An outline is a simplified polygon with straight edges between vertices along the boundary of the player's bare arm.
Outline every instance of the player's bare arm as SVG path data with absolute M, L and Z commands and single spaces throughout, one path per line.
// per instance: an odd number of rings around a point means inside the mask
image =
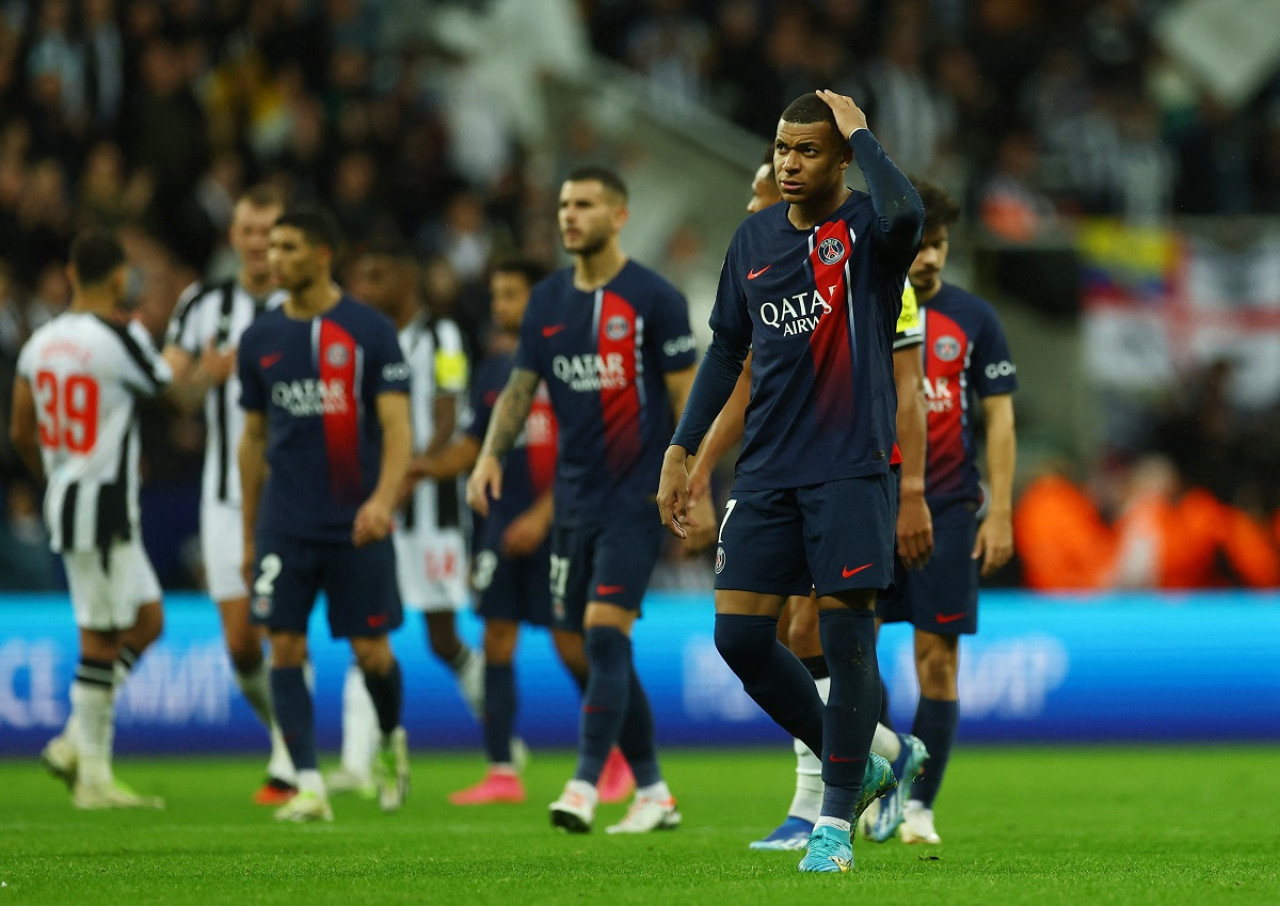
M 378 394 L 376 402 L 378 418 L 382 429 L 382 454 L 378 482 L 373 492 L 357 512 L 353 523 L 352 540 L 356 547 L 386 538 L 392 530 L 394 509 L 398 501 L 411 456 L 411 429 L 409 405 L 409 395 L 405 392 L 393 391 Z
M 38 437 L 36 406 L 31 386 L 27 379 L 19 375 L 15 377 L 12 397 L 11 418 L 9 435 L 12 445 L 30 474 L 40 481 L 44 480 L 43 465 L 41 459 Z
M 902 458 L 899 489 L 900 499 L 896 530 L 898 554 L 908 568 L 921 568 L 928 560 L 933 548 L 933 535 L 930 511 L 925 500 L 925 479 L 927 424 L 927 408 L 923 388 L 923 369 L 919 346 L 894 351 L 893 360 L 898 402 L 896 421 L 897 438 Z
M 455 478 L 472 470 L 478 458 L 481 446 L 479 441 L 468 434 L 455 440 L 437 452 L 421 457 L 422 478 L 437 480 Z
M 230 377 L 236 366 L 237 356 L 235 348 L 220 349 L 210 340 L 198 358 L 175 344 L 168 344 L 161 354 L 172 370 L 174 377 L 166 395 L 182 412 L 194 412 L 200 408 L 209 390 L 225 383 Z
M 487 515 L 489 499 L 501 499 L 502 471 L 501 461 L 514 446 L 524 428 L 540 380 L 538 374 L 528 369 L 514 368 L 495 405 L 485 439 L 474 469 L 467 483 L 467 502 L 480 515 Z
M 534 553 L 546 539 L 550 531 L 554 514 L 554 498 L 552 490 L 548 490 L 539 496 L 529 508 L 514 518 L 503 533 L 501 541 L 501 552 L 507 557 L 523 557 Z
M 986 464 L 991 496 L 988 514 L 980 526 L 972 556 L 982 561 L 981 575 L 989 576 L 1008 562 L 1013 553 L 1012 508 L 1013 480 L 1016 462 L 1016 438 L 1012 397 L 1009 393 L 985 397 L 982 401 L 986 426 Z
M 238 462 L 241 478 L 243 545 L 242 573 L 247 587 L 252 588 L 256 566 L 256 527 L 262 488 L 267 475 L 267 467 L 265 455 L 268 435 L 267 418 L 263 411 L 246 410 L 243 431 L 238 449 Z

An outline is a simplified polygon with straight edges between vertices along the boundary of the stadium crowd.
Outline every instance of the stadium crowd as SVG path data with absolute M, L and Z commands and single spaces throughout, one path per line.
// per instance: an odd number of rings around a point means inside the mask
M 471 121 L 447 98 L 457 59 L 410 20 L 422 12 L 417 3 L 346 0 L 0 0 L 0 423 L 5 424 L 16 354 L 29 334 L 68 304 L 65 254 L 72 235 L 88 225 L 120 229 L 137 272 L 137 316 L 159 338 L 182 288 L 200 275 L 226 275 L 233 266 L 224 240 L 234 198 L 254 182 L 273 182 L 295 199 L 320 199 L 334 211 L 353 246 L 389 234 L 410 238 L 424 263 L 426 303 L 457 319 L 477 357 L 485 350 L 489 265 L 505 251 L 546 252 L 538 221 L 547 219 L 556 185 L 538 178 L 510 129 L 503 149 L 468 167 L 463 145 Z M 662 97 L 709 107 L 762 137 L 772 133 L 776 112 L 794 95 L 821 83 L 866 100 L 876 133 L 906 172 L 929 172 L 964 196 L 969 215 L 1005 240 L 1030 240 L 1077 212 L 1128 215 L 1275 213 L 1280 207 L 1280 83 L 1274 82 L 1245 106 L 1230 110 L 1181 80 L 1150 34 L 1158 4 L 1127 0 L 1056 4 L 1040 0 L 817 0 L 783 5 L 744 0 L 597 0 L 579 4 L 593 50 L 645 73 Z M 1277 501 L 1241 489 L 1224 450 L 1257 448 L 1243 426 L 1217 425 L 1233 437 L 1214 437 L 1215 426 L 1191 416 L 1153 439 L 1151 452 L 1170 454 L 1181 477 L 1164 477 L 1164 498 L 1186 501 L 1185 485 L 1264 529 L 1251 568 L 1222 569 L 1226 541 L 1206 542 L 1210 567 L 1179 583 L 1276 585 Z M 155 562 L 167 587 L 197 585 L 193 537 L 203 434 L 199 419 L 156 407 L 145 415 L 146 476 L 149 502 L 175 530 L 162 533 Z M 38 493 L 1 439 L 4 518 L 0 520 L 0 586 L 44 589 L 59 582 L 39 518 Z M 1073 485 L 1114 553 L 1128 510 L 1112 497 L 1082 491 Z M 1115 569 L 1084 585 L 1165 585 L 1151 571 Z M 1170 538 L 1185 539 L 1173 507 L 1160 521 Z M 1023 546 L 1029 583 L 1039 582 Z

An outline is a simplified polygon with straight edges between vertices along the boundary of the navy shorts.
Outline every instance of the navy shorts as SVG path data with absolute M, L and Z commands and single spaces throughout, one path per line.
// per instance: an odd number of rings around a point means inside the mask
M 403 610 L 397 586 L 394 546 L 390 538 L 358 547 L 343 542 L 320 542 L 262 532 L 257 536 L 257 569 L 251 597 L 253 619 L 270 629 L 306 633 L 310 615 L 320 590 L 326 594 L 328 621 L 332 638 L 379 636 L 397 628 L 403 623 Z
M 737 590 L 786 596 L 808 595 L 812 588 L 821 596 L 858 589 L 883 589 L 893 581 L 895 529 L 897 508 L 895 479 L 889 474 L 838 480 L 810 487 L 779 490 L 734 492 L 728 500 L 720 528 L 715 564 L 715 588 L 721 590 Z
M 621 519 L 607 524 L 555 526 L 552 531 L 550 584 L 552 607 L 552 625 L 558 629 L 581 632 L 587 602 L 600 602 L 612 604 L 639 615 L 643 597 L 666 536 L 666 529 L 648 510 L 629 519 Z
M 550 540 L 528 557 L 508 558 L 494 549 L 482 549 L 473 557 L 472 584 L 476 597 L 476 611 L 486 620 L 493 619 L 527 623 L 537 626 L 549 626 L 551 620 L 550 572 Z
M 980 561 L 971 558 L 977 530 L 977 521 L 972 512 L 957 512 L 955 518 L 944 518 L 934 523 L 934 549 L 928 562 L 922 569 L 906 570 L 899 562 L 894 589 L 880 597 L 877 603 L 877 617 L 884 622 L 910 622 L 916 629 L 942 635 L 973 634 L 977 632 L 978 614 L 978 592 Z

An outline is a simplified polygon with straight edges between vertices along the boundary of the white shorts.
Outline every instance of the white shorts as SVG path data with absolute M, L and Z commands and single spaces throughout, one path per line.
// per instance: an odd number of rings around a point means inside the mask
M 159 582 L 139 539 L 116 543 L 110 551 L 106 570 L 100 552 L 70 551 L 62 554 L 77 626 L 83 629 L 104 631 L 128 629 L 135 624 L 140 605 L 161 600 L 162 595 Z
M 201 547 L 208 592 L 211 598 L 217 602 L 247 597 L 248 593 L 242 576 L 243 542 L 242 510 L 239 506 L 213 501 L 202 501 L 200 513 Z
M 393 534 L 396 554 L 397 579 L 401 597 L 406 608 L 425 613 L 455 611 L 463 607 L 467 597 L 467 563 L 464 537 L 461 529 L 418 529 L 407 531 L 398 528 Z

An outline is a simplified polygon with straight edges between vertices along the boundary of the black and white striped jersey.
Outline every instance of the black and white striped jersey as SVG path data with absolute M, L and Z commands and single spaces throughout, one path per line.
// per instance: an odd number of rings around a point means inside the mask
M 105 551 L 115 542 L 139 536 L 137 397 L 158 396 L 171 381 L 172 373 L 139 322 L 123 326 L 86 312 L 65 312 L 38 329 L 23 348 L 17 370 L 31 385 L 37 410 L 41 454 L 48 483 L 44 510 L 54 551 Z
M 411 370 L 410 391 L 412 446 L 415 454 L 424 450 L 435 432 L 434 400 L 440 394 L 452 394 L 458 397 L 460 410 L 464 407 L 469 375 L 468 361 L 461 332 L 453 320 L 432 318 L 424 311 L 398 332 L 401 349 Z M 401 514 L 401 526 L 409 530 L 433 527 L 457 528 L 462 517 L 457 479 L 419 482 Z
M 233 348 L 237 346 L 244 331 L 261 312 L 281 305 L 287 296 L 284 291 L 276 291 L 259 300 L 235 281 L 210 284 L 198 282 L 187 288 L 179 299 L 167 333 L 166 343 L 177 346 L 197 359 L 210 342 L 219 347 Z M 240 383 L 235 370 L 222 386 L 211 388 L 204 401 L 207 429 L 201 499 L 206 503 L 219 502 L 239 506 L 241 498 L 237 451 L 244 424 L 244 415 L 239 406 Z

